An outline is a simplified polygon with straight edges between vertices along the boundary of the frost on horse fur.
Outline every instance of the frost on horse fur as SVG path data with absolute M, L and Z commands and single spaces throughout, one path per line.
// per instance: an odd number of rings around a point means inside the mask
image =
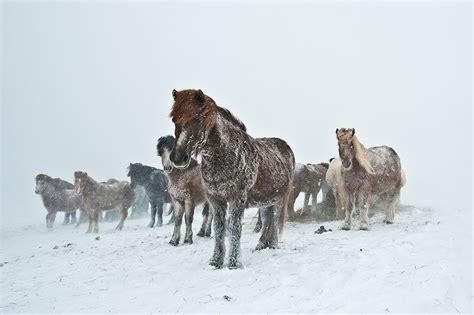
M 355 129 L 348 129 L 342 128 L 336 130 L 337 139 L 339 148 L 339 155 L 341 162 L 341 173 L 344 189 L 346 194 L 345 207 L 345 223 L 343 229 L 349 230 L 351 227 L 352 212 L 356 206 L 360 208 L 360 219 L 361 217 L 360 230 L 368 230 L 368 211 L 370 198 L 376 195 L 384 205 L 386 214 L 385 223 L 393 223 L 395 214 L 395 208 L 400 196 L 400 191 L 406 180 L 402 170 L 399 156 L 393 149 L 387 146 L 374 147 L 367 149 L 360 143 L 355 135 Z
M 228 267 L 232 269 L 240 267 L 240 241 L 242 228 L 241 221 L 244 209 L 251 207 L 262 208 L 263 228 L 257 249 L 278 247 L 278 226 L 274 216 L 280 217 L 280 230 L 282 228 L 289 197 L 293 184 L 294 154 L 286 142 L 277 138 L 253 138 L 247 134 L 245 125 L 236 118 L 227 110 L 220 107 L 200 90 L 184 90 L 180 92 L 173 90 L 174 104 L 170 115 L 175 125 L 175 136 L 178 140 L 171 153 L 170 158 L 176 168 L 187 168 L 193 155 L 201 154 L 202 159 L 201 168 L 204 183 L 207 189 L 208 199 L 214 211 L 215 243 L 214 254 L 210 261 L 211 265 L 219 268 L 223 267 L 225 252 L 224 238 L 227 206 L 229 210 L 229 240 L 230 250 Z

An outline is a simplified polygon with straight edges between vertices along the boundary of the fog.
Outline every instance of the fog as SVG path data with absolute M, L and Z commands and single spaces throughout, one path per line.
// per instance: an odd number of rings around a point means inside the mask
M 126 179 L 126 168 L 130 162 L 138 162 L 162 168 L 155 149 L 157 137 L 175 132 L 168 115 L 172 104 L 172 89 L 200 88 L 220 105 L 229 109 L 245 123 L 252 137 L 273 136 L 284 138 L 295 152 L 297 162 L 321 162 L 337 155 L 336 127 L 354 127 L 360 141 L 367 147 L 385 144 L 393 147 L 399 153 L 408 181 L 402 192 L 402 202 L 443 211 L 471 208 L 472 145 L 471 10 L 469 3 L 403 3 L 370 4 L 366 3 L 280 3 L 276 4 L 252 3 L 203 4 L 193 3 L 18 3 L 4 2 L 2 9 L 2 120 L 1 161 L 2 225 L 42 224 L 46 213 L 39 196 L 34 194 L 34 177 L 40 172 L 72 181 L 74 170 L 84 170 L 97 180 Z

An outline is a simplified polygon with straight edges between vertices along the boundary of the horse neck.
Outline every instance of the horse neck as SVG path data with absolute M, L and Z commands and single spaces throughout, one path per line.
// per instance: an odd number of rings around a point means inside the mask
M 97 189 L 97 186 L 101 185 L 91 177 L 86 177 L 85 181 L 85 185 L 83 189 L 83 192 L 87 194 L 88 193 Z

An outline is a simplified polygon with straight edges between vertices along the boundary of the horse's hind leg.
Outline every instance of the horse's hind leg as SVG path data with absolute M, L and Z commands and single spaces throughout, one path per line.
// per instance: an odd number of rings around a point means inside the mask
M 259 233 L 261 231 L 262 227 L 262 225 L 261 210 L 259 207 L 257 214 L 258 214 L 257 221 L 257 222 L 254 229 L 254 233 Z
M 169 243 L 174 246 L 178 246 L 180 239 L 180 232 L 182 221 L 183 215 L 185 210 L 184 209 L 184 203 L 180 202 L 176 202 L 175 205 L 176 213 L 176 217 L 174 230 L 173 234 Z
M 185 203 L 185 215 L 186 231 L 184 241 L 185 244 L 192 244 L 193 242 L 192 235 L 193 237 L 192 227 L 194 212 L 194 205 L 191 200 L 187 200 Z
M 386 216 L 384 220 L 384 223 L 391 224 L 393 224 L 394 220 L 395 213 L 395 209 L 400 197 L 400 189 L 397 189 L 395 192 L 387 194 L 386 205 L 386 210 L 385 208 Z
M 120 221 L 116 228 L 116 230 L 122 230 L 123 228 L 124 222 L 128 215 L 128 207 L 124 206 L 122 206 L 121 215 Z
M 158 219 L 156 226 L 159 227 L 161 227 L 163 224 L 163 204 L 162 202 L 158 202 L 157 206 L 156 204 L 157 209 L 157 213 Z
M 302 215 L 306 214 L 308 210 L 308 206 L 310 197 L 310 193 L 305 193 L 304 203 L 303 208 L 301 213 Z
M 260 208 L 260 213 L 262 217 L 262 229 L 260 239 L 255 249 L 260 250 L 271 246 L 275 219 L 274 216 L 274 206 L 269 206 L 271 207 Z
M 204 205 L 202 213 L 203 219 L 203 221 L 200 230 L 197 234 L 197 236 L 204 237 L 206 234 L 206 230 L 210 216 L 209 204 L 207 201 Z
M 76 210 L 75 210 L 71 212 L 70 211 L 71 219 L 71 224 L 75 224 L 77 220 L 76 219 Z
M 214 212 L 212 208 L 210 208 L 210 205 L 207 203 L 209 205 L 209 212 L 208 217 L 207 224 L 205 228 L 205 237 L 211 237 L 212 229 L 212 224 L 213 220 Z
M 155 204 L 151 204 L 150 217 L 150 221 L 148 225 L 148 227 L 152 228 L 153 227 L 155 223 L 155 219 L 157 211 L 157 205 Z

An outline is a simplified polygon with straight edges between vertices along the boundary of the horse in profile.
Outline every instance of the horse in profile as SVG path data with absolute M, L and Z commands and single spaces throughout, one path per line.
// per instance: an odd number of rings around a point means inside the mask
M 263 221 L 262 233 L 256 249 L 274 248 L 278 247 L 278 224 L 274 217 L 279 217 L 279 229 L 283 228 L 289 197 L 293 186 L 294 154 L 286 142 L 277 138 L 253 138 L 246 131 L 246 126 L 227 110 L 219 106 L 200 90 L 187 90 L 179 91 L 173 90 L 174 103 L 170 115 L 175 126 L 176 141 L 170 156 L 173 166 L 179 169 L 188 168 L 192 160 L 191 156 L 201 155 L 201 172 L 208 199 L 214 212 L 215 247 L 213 256 L 210 260 L 210 265 L 220 268 L 224 265 L 225 250 L 224 237 L 226 226 L 226 210 L 229 206 L 229 238 L 230 248 L 228 268 L 233 269 L 240 267 L 240 243 L 242 228 L 242 218 L 244 210 L 251 207 L 263 208 L 261 212 Z
M 168 180 L 166 175 L 163 171 L 153 167 L 144 165 L 140 163 L 130 163 L 127 176 L 130 177 L 132 189 L 139 185 L 143 186 L 150 201 L 151 209 L 151 218 L 148 227 L 152 228 L 155 224 L 155 218 L 158 218 L 156 225 L 157 227 L 161 227 L 163 223 L 163 204 L 171 204 L 171 198 L 168 191 Z
M 135 191 L 131 188 L 129 183 L 125 181 L 119 181 L 109 184 L 101 183 L 96 181 L 85 172 L 77 171 L 74 174 L 76 192 L 81 195 L 82 202 L 89 217 L 89 226 L 86 233 L 98 233 L 98 227 L 99 217 L 102 211 L 112 210 L 118 207 L 121 211 L 121 218 L 119 223 L 116 228 L 118 230 L 122 230 L 124 222 L 128 215 L 128 210 L 133 203 L 136 197 Z
M 406 180 L 401 167 L 400 159 L 395 150 L 387 146 L 380 146 L 367 149 L 358 139 L 355 135 L 355 129 L 349 128 L 342 128 L 336 130 L 340 158 L 342 166 L 341 171 L 342 181 L 347 198 L 345 201 L 345 223 L 342 229 L 347 230 L 351 229 L 352 212 L 356 206 L 360 208 L 360 230 L 368 230 L 368 211 L 370 199 L 374 196 L 379 197 L 380 201 L 384 203 L 386 216 L 384 222 L 390 224 L 394 222 L 395 208 L 400 196 L 400 190 L 404 185 Z
M 46 224 L 48 229 L 54 228 L 53 227 L 57 211 L 62 211 L 68 213 L 74 212 L 82 206 L 80 195 L 77 194 L 73 189 L 69 189 L 68 183 L 59 179 L 54 179 L 47 175 L 43 174 L 38 174 L 36 177 L 36 184 L 35 193 L 41 195 L 43 203 L 48 212 L 46 216 Z
M 195 159 L 192 158 L 186 169 L 174 168 L 170 158 L 170 154 L 173 148 L 175 141 L 173 136 L 170 135 L 158 138 L 157 148 L 157 152 L 161 159 L 165 171 L 168 175 L 168 191 L 173 201 L 176 216 L 174 232 L 169 244 L 176 246 L 179 244 L 183 214 L 185 214 L 186 231 L 184 241 L 184 243 L 193 244 L 193 238 L 192 225 L 195 207 L 204 204 L 203 211 L 203 221 L 201 229 L 197 235 L 210 237 L 211 233 L 212 212 L 209 208 L 209 204 L 206 198 L 206 190 L 202 181 L 201 168 Z
M 58 189 L 67 189 L 72 190 L 74 189 L 74 185 L 60 178 L 53 178 L 52 180 L 52 184 Z M 65 212 L 64 217 L 63 225 L 66 225 L 70 223 L 72 224 L 76 223 L 76 211 L 72 211 L 70 212 Z

